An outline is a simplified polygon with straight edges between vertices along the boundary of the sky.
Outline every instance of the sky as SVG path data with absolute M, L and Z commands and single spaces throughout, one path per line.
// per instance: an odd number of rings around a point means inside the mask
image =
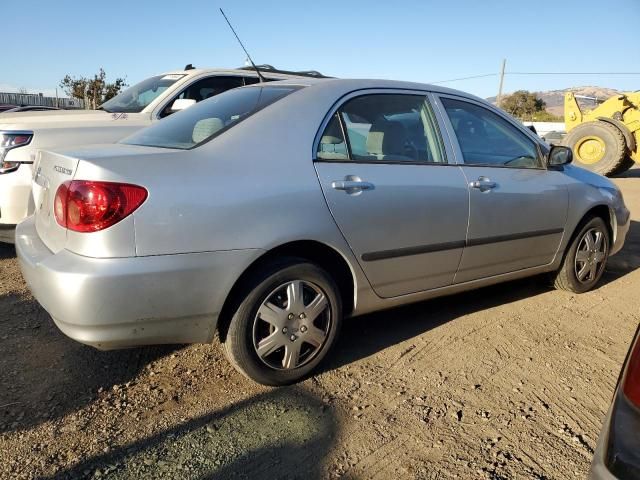
M 626 90 L 640 90 L 640 75 L 614 75 L 613 72 L 640 72 L 640 50 L 637 45 L 637 26 L 640 22 L 640 0 L 577 0 L 477 1 L 467 0 L 323 1 L 181 0 L 114 0 L 94 2 L 75 0 L 0 0 L 1 17 L 0 40 L 4 53 L 0 68 L 0 91 L 14 91 L 19 88 L 51 95 L 64 75 L 91 76 L 103 67 L 109 80 L 124 76 L 130 85 L 157 73 L 181 68 L 190 62 L 198 67 L 234 67 L 244 65 L 245 56 L 217 9 L 222 6 L 257 65 L 264 62 L 285 69 L 312 69 L 337 77 L 398 79 L 429 83 L 480 75 L 492 76 L 441 83 L 485 98 L 497 94 L 501 61 L 506 58 L 506 72 L 606 72 L 602 75 L 505 75 L 504 93 L 522 89 L 538 91 L 590 85 Z

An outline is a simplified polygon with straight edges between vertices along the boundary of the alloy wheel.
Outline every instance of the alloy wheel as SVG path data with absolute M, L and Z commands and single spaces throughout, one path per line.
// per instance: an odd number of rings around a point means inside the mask
M 300 367 L 312 360 L 324 347 L 332 324 L 331 306 L 327 296 L 318 285 L 302 280 L 294 280 L 281 285 L 271 292 L 260 306 L 254 319 L 253 330 L 253 346 L 261 361 L 273 369 L 288 370 Z
M 574 265 L 576 277 L 578 281 L 584 284 L 591 283 L 598 279 L 599 276 L 604 268 L 605 262 L 607 256 L 608 244 L 605 233 L 598 228 L 593 228 L 585 232 L 578 244 L 575 257 Z

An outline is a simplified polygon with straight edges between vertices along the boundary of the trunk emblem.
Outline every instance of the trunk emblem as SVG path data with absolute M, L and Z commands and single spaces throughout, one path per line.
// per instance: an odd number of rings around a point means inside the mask
M 72 170 L 67 168 L 61 167 L 62 166 L 55 165 L 54 168 L 55 171 L 63 174 L 70 175 L 72 174 Z

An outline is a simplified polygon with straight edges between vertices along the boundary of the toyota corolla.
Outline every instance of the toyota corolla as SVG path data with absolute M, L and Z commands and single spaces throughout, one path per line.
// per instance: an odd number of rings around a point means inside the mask
M 283 385 L 307 376 L 326 356 L 337 337 L 343 318 L 545 272 L 550 274 L 556 287 L 580 294 L 597 286 L 609 256 L 621 249 L 630 221 L 620 191 L 608 179 L 570 165 L 572 152 L 563 146 L 550 148 L 533 133 L 487 102 L 458 91 L 416 83 L 368 80 L 306 79 L 242 87 L 216 96 L 133 134 L 118 144 L 40 153 L 35 166 L 34 189 L 35 214 L 19 225 L 15 243 L 24 275 L 35 296 L 65 335 L 101 350 L 159 343 L 211 342 L 218 335 L 232 364 L 245 375 L 264 384 Z

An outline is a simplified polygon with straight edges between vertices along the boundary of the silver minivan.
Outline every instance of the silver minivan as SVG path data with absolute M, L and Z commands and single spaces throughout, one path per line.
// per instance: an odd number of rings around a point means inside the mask
M 268 385 L 288 384 L 308 375 L 330 351 L 344 318 L 544 272 L 550 273 L 556 286 L 579 294 L 596 286 L 608 258 L 622 247 L 630 222 L 620 191 L 608 179 L 570 165 L 570 149 L 548 146 L 508 115 L 482 100 L 458 91 L 415 83 L 376 80 L 300 79 L 245 87 L 218 95 L 142 130 L 116 144 L 39 153 L 33 187 L 36 213 L 17 227 L 16 246 L 23 272 L 33 293 L 65 335 L 102 350 L 156 343 L 211 342 L 217 334 L 234 366 L 250 378 Z

